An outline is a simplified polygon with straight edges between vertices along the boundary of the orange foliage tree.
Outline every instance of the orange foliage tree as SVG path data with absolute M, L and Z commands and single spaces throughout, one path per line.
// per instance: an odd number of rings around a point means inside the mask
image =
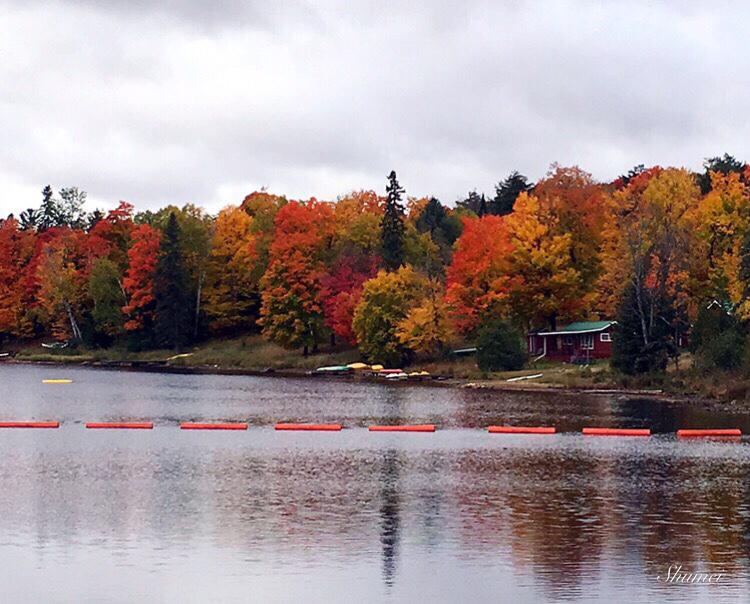
M 463 218 L 464 230 L 456 242 L 452 264 L 447 268 L 446 283 L 446 302 L 457 332 L 467 335 L 474 334 L 482 322 L 492 315 L 507 315 L 510 288 L 514 280 L 510 267 L 510 255 L 513 250 L 505 217 L 487 215 L 481 218 Z

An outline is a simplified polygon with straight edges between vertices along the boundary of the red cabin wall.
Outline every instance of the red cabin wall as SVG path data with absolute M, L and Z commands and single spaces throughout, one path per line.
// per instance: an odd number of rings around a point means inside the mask
M 612 358 L 612 327 L 602 331 L 589 334 L 576 334 L 567 337 L 572 338 L 572 344 L 566 344 L 564 335 L 543 336 L 538 334 L 532 334 L 527 337 L 527 343 L 531 345 L 529 350 L 530 354 L 542 353 L 545 338 L 547 342 L 546 351 L 546 357 L 554 360 L 569 361 L 574 357 L 582 358 L 599 359 Z M 587 350 L 582 348 L 583 336 L 593 335 L 593 349 Z M 601 333 L 609 334 L 611 341 L 601 341 Z

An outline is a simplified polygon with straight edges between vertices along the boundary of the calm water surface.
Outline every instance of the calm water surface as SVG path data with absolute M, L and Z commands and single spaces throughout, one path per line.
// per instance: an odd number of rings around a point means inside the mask
M 411 602 L 682 601 L 745 602 L 750 585 L 750 441 L 678 442 L 670 432 L 677 427 L 739 427 L 750 433 L 750 414 L 710 415 L 702 408 L 601 395 L 495 393 L 461 389 L 380 386 L 328 380 L 153 374 L 69 368 L 0 365 L 0 420 L 61 420 L 60 430 L 2 430 L 0 438 L 0 602 L 266 602 Z M 685 570 L 725 573 L 718 585 L 674 585 L 656 579 L 677 563 Z M 650 438 L 595 438 L 574 433 L 584 426 L 650 427 L 659 434 Z M 494 423 L 555 425 L 568 433 L 549 436 L 487 434 L 482 428 Z M 180 432 L 179 421 L 245 420 L 253 424 L 247 432 Z M 340 422 L 348 428 L 340 433 L 276 433 L 276 421 Z M 154 431 L 86 431 L 84 421 L 154 420 Z M 439 429 L 435 434 L 368 433 L 370 423 L 436 423 Z M 42 378 L 72 377 L 73 385 L 42 385 Z

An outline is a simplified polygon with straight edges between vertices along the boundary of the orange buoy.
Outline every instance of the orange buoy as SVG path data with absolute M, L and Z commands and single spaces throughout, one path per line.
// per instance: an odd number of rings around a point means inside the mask
M 739 437 L 743 434 L 740 429 L 682 429 L 677 431 L 677 436 L 682 438 L 689 437 Z
M 274 426 L 276 430 L 287 430 L 310 431 L 338 431 L 342 430 L 342 426 L 339 424 L 307 424 L 285 423 L 278 423 Z
M 650 436 L 651 432 L 650 429 L 631 429 L 609 428 L 583 428 L 582 432 L 585 435 L 612 436 Z
M 59 422 L 45 422 L 23 421 L 4 421 L 0 423 L 0 428 L 28 428 L 51 429 L 59 428 Z
M 181 429 L 186 430 L 247 430 L 248 427 L 248 423 L 206 423 L 184 422 L 180 426 Z
M 369 426 L 368 430 L 378 432 L 435 432 L 435 425 L 431 424 L 427 424 L 423 425 L 373 425 Z
M 534 427 L 512 426 L 489 426 L 488 431 L 490 433 L 507 433 L 511 434 L 515 433 L 524 434 L 552 434 L 556 433 L 556 427 Z
M 90 422 L 85 424 L 86 429 L 153 429 L 153 422 Z

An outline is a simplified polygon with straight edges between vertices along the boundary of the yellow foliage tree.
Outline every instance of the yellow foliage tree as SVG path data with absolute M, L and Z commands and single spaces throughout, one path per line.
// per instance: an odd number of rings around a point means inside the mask
M 740 308 L 742 316 L 750 319 L 750 307 L 744 299 L 744 285 L 740 279 L 740 257 L 743 238 L 750 228 L 750 190 L 742 181 L 739 174 L 732 172 L 725 174 L 714 172 L 711 176 L 711 190 L 702 200 L 697 210 L 694 222 L 697 226 L 697 245 L 691 247 L 693 259 L 693 276 L 697 292 L 706 297 L 721 299 L 727 297 L 734 306 Z
M 205 291 L 205 311 L 211 319 L 211 328 L 216 331 L 251 327 L 257 318 L 259 303 L 259 291 L 254 269 L 258 257 L 252 217 L 240 207 L 227 207 L 219 213 L 216 222 L 209 258 Z
M 444 301 L 442 289 L 438 281 L 434 280 L 429 283 L 429 292 L 421 304 L 409 312 L 408 316 L 399 322 L 396 332 L 400 342 L 412 351 L 430 357 L 436 357 L 442 354 L 454 338 L 454 333 L 450 319 L 448 307 Z
M 395 365 L 406 360 L 409 350 L 400 340 L 398 333 L 401 322 L 406 319 L 411 309 L 420 304 L 424 298 L 429 286 L 427 279 L 408 266 L 403 266 L 394 272 L 380 271 L 376 277 L 364 283 L 361 299 L 354 312 L 353 327 L 360 350 L 369 361 L 391 365 Z
M 527 327 L 546 325 L 554 329 L 559 321 L 575 319 L 585 313 L 593 297 L 593 284 L 589 289 L 573 256 L 574 241 L 570 232 L 561 232 L 559 217 L 548 204 L 542 204 L 536 196 L 523 193 L 517 198 L 513 213 L 506 218 L 513 250 L 509 257 L 509 273 L 515 278 L 510 291 L 510 306 L 513 314 L 522 320 Z

